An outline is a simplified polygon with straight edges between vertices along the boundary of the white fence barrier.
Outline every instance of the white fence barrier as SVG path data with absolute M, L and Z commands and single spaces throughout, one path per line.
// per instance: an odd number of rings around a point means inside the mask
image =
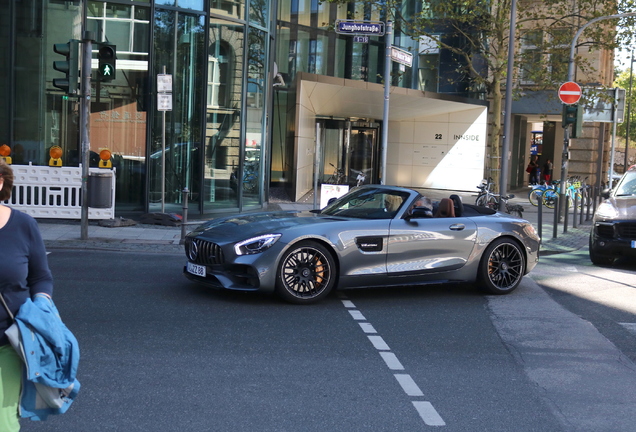
M 15 179 L 11 198 L 4 203 L 11 207 L 24 212 L 36 218 L 81 219 L 82 198 L 81 194 L 82 182 L 82 167 L 62 167 L 36 166 L 31 165 L 12 165 Z M 115 203 L 115 170 L 108 170 L 96 168 L 89 168 L 89 179 L 93 176 L 97 177 L 106 182 L 110 182 L 110 197 L 106 199 L 106 203 L 110 202 L 110 206 L 103 208 L 88 207 L 88 219 L 113 219 Z M 98 192 L 89 190 L 87 195 Z

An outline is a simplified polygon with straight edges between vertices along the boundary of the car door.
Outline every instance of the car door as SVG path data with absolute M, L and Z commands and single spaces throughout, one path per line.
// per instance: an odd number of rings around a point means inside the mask
M 341 224 L 336 243 L 341 257 L 340 264 L 340 275 L 346 277 L 353 277 L 357 279 L 369 277 L 386 276 L 386 258 L 389 228 L 391 220 L 353 220 Z
M 397 219 L 391 220 L 387 250 L 387 272 L 389 277 L 415 276 L 453 270 L 460 268 L 466 263 L 474 247 L 476 236 L 476 224 L 468 217 L 443 217 L 439 218 Z

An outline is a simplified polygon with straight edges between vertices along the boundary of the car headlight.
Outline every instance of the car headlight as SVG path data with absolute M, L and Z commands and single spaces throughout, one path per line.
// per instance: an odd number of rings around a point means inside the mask
M 595 216 L 596 218 L 607 219 L 614 219 L 618 217 L 618 212 L 616 208 L 609 202 L 604 202 L 599 205 L 596 211 Z
M 281 234 L 268 234 L 252 238 L 239 242 L 234 245 L 235 253 L 238 255 L 246 255 L 260 253 L 266 250 L 272 246 L 281 236 Z

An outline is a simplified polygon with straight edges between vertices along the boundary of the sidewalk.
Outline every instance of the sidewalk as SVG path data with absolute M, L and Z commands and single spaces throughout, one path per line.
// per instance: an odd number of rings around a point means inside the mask
M 89 221 L 87 240 L 81 240 L 81 228 L 80 221 L 72 220 L 60 220 L 38 219 L 38 223 L 47 248 L 62 248 L 129 251 L 160 253 L 183 254 L 185 250 L 181 244 L 181 227 L 142 224 L 127 220 L 135 225 L 110 227 L 100 226 L 97 221 Z M 543 220 L 544 224 L 542 233 L 543 239 L 541 249 L 542 255 L 567 252 L 579 249 L 587 245 L 592 221 L 585 222 L 577 228 L 573 228 L 570 220 L 568 231 L 564 234 L 562 225 L 558 225 L 557 238 L 553 238 L 552 211 L 544 208 Z M 530 204 L 527 199 L 527 190 L 512 191 L 517 196 L 509 202 L 516 204 L 521 204 L 524 209 L 523 217 L 533 224 L 537 230 L 538 209 Z M 313 198 L 292 202 L 275 201 L 269 204 L 268 211 L 281 210 L 308 210 L 313 208 Z M 474 203 L 476 193 L 459 193 L 465 203 Z M 437 199 L 455 193 L 451 191 L 431 191 L 431 197 Z M 191 221 L 186 228 L 187 233 L 196 226 L 196 222 Z

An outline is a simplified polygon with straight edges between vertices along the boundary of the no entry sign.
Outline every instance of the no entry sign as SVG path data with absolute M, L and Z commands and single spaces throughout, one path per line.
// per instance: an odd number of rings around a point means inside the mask
M 561 85 L 558 91 L 558 95 L 561 102 L 568 105 L 575 104 L 580 100 L 582 93 L 581 87 L 575 82 L 570 81 L 565 83 Z

